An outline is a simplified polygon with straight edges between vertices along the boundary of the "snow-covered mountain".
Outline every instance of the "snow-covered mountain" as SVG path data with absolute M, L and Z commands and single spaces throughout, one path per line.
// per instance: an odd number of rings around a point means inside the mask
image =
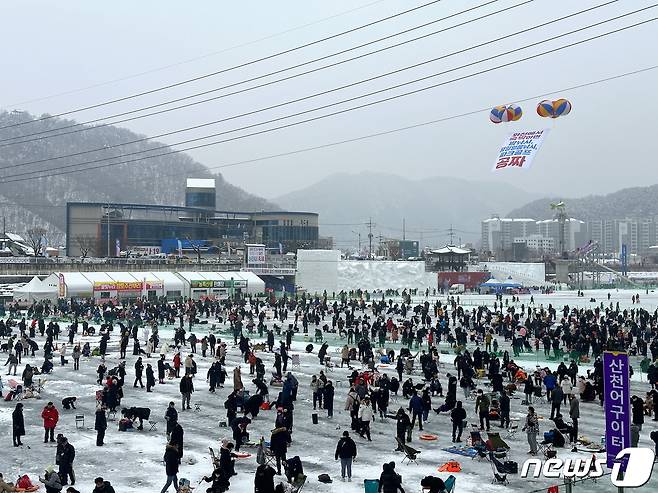
M 66 203 L 73 201 L 104 201 L 174 205 L 183 205 L 186 177 L 215 178 L 217 189 L 217 206 L 221 209 L 249 211 L 267 209 L 278 209 L 275 205 L 226 182 L 220 174 L 213 174 L 202 164 L 183 154 L 172 154 L 151 159 L 136 159 L 149 154 L 133 154 L 124 158 L 138 160 L 130 163 L 113 166 L 103 166 L 120 160 L 101 161 L 82 167 L 69 166 L 123 154 L 137 153 L 164 145 L 151 140 L 63 159 L 54 158 L 141 139 L 145 137 L 122 128 L 106 126 L 86 131 L 71 133 L 76 127 L 56 132 L 64 135 L 52 138 L 35 140 L 40 136 L 52 135 L 44 132 L 73 125 L 75 121 L 57 118 L 35 121 L 35 117 L 23 112 L 0 112 L 0 202 L 7 230 L 21 233 L 34 226 L 44 226 L 52 233 L 61 233 L 65 228 Z M 74 170 L 86 167 L 99 167 L 90 171 L 45 177 L 41 175 Z M 172 149 L 166 148 L 150 152 L 160 154 Z M 24 139 L 15 139 L 28 134 L 38 134 Z M 35 161 L 39 163 L 22 166 L 22 164 Z M 28 174 L 32 171 L 39 171 L 39 174 Z

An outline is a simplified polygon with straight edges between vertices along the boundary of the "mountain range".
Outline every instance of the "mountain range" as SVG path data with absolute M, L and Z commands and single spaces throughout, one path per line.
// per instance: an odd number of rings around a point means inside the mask
M 563 200 L 566 205 L 566 210 L 571 217 L 585 221 L 596 220 L 606 220 L 632 218 L 651 218 L 658 217 L 658 184 L 653 186 L 628 188 L 604 195 L 593 195 L 581 198 L 571 199 L 564 199 L 559 197 L 538 199 L 510 212 L 508 217 L 527 217 L 539 220 L 552 218 L 553 214 L 549 205 Z
M 279 209 L 276 205 L 262 198 L 253 195 L 225 181 L 221 174 L 213 173 L 202 164 L 181 153 L 145 159 L 147 155 L 166 153 L 172 149 L 128 130 L 110 125 L 100 125 L 96 127 L 80 126 L 58 131 L 63 127 L 77 125 L 75 121 L 58 118 L 49 118 L 47 114 L 37 118 L 25 112 L 0 112 L 0 202 L 6 230 L 22 233 L 33 227 L 44 227 L 59 242 L 65 229 L 66 203 L 74 201 L 114 202 L 177 205 L 184 205 L 185 178 L 214 178 L 216 182 L 217 205 L 218 209 L 246 211 Z M 117 159 L 107 161 L 102 159 L 123 154 L 132 163 L 106 166 L 121 161 Z M 57 174 L 88 167 L 97 167 L 93 170 L 77 173 Z M 87 166 L 75 166 L 76 164 L 96 160 L 103 160 Z M 56 157 L 80 153 L 78 156 L 61 159 Z M 117 148 L 118 143 L 140 141 Z M 39 139 L 39 137 L 60 134 L 56 137 Z M 36 137 L 19 137 L 35 133 Z
M 449 177 L 429 177 L 416 180 L 388 174 L 369 172 L 355 174 L 334 174 L 306 188 L 271 199 L 283 208 L 318 212 L 320 216 L 321 234 L 334 237 L 337 248 L 356 248 L 360 232 L 363 247 L 367 242 L 368 228 L 366 224 L 371 219 L 375 224 L 373 231 L 375 246 L 380 237 L 402 238 L 403 219 L 406 223 L 406 239 L 419 240 L 422 245 L 442 246 L 450 241 L 449 228 L 454 227 L 453 243 L 479 241 L 481 221 L 495 213 L 502 215 L 517 205 L 534 199 L 538 197 L 511 185 L 465 180 Z

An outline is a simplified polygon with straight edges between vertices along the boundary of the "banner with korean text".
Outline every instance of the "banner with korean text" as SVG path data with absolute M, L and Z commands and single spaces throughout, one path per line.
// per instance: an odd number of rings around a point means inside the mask
M 541 146 L 549 129 L 521 132 L 516 132 L 509 134 L 501 147 L 492 170 L 494 172 L 509 168 L 520 169 L 529 169 L 537 152 Z
M 624 449 L 631 446 L 630 435 L 630 420 L 631 416 L 630 403 L 630 383 L 628 354 L 624 352 L 605 351 L 603 361 L 604 401 L 606 424 L 606 452 L 608 468 L 612 468 L 618 453 Z M 626 469 L 622 465 L 622 470 Z

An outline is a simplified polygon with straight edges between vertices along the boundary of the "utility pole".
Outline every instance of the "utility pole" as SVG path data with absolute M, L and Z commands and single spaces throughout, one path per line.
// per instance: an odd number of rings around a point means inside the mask
M 402 231 L 403 241 L 407 240 L 406 239 L 406 222 L 404 217 L 403 219 L 403 224 Z
M 361 234 L 360 230 L 359 232 L 352 230 L 352 233 L 356 234 L 358 237 L 358 252 L 360 255 L 361 249 Z
M 373 219 L 369 218 L 368 226 L 369 230 L 368 236 L 369 240 L 369 249 L 368 258 L 372 260 L 372 242 L 373 238 L 372 229 L 373 225 L 372 220 Z
M 450 241 L 449 245 L 453 245 L 453 242 L 455 234 L 453 228 L 451 223 L 451 225 L 449 229 L 449 233 Z
M 107 256 L 109 260 L 110 254 L 110 206 L 108 202 L 107 207 Z

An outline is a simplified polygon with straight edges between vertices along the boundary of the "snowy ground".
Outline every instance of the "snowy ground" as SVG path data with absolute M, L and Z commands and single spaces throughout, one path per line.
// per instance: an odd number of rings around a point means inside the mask
M 113 484 L 117 493 L 158 492 L 164 483 L 164 467 L 161 461 L 165 444 L 164 411 L 168 402 L 173 399 L 179 409 L 178 379 L 156 387 L 151 395 L 132 386 L 134 356 L 128 356 L 124 406 L 144 406 L 152 408 L 152 418 L 158 421 L 158 431 L 117 432 L 116 422 L 109 424 L 104 448 L 96 447 L 93 426 L 95 403 L 97 357 L 81 361 L 81 371 L 75 373 L 71 367 L 56 366 L 53 374 L 49 376 L 41 400 L 24 400 L 27 437 L 23 440 L 26 445 L 17 449 L 11 447 L 11 412 L 15 403 L 0 402 L 0 470 L 7 479 L 15 479 L 18 474 L 28 474 L 35 479 L 47 465 L 54 464 L 55 446 L 43 444 L 40 411 L 48 400 L 54 401 L 61 412 L 57 432 L 65 434 L 78 451 L 74 466 L 78 478 L 77 489 L 86 493 L 93 489 L 93 478 L 100 475 Z M 320 424 L 312 425 L 309 383 L 311 377 L 322 369 L 315 354 L 306 354 L 303 349 L 307 343 L 298 335 L 293 344 L 293 352 L 301 356 L 301 368 L 294 371 L 301 384 L 296 404 L 293 442 L 288 456 L 300 455 L 309 481 L 303 491 L 316 492 L 363 492 L 363 479 L 379 477 L 382 462 L 394 460 L 407 492 L 420 492 L 420 479 L 431 474 L 446 478 L 447 474 L 436 472 L 437 467 L 450 459 L 461 462 L 462 472 L 457 474 L 456 492 L 545 491 L 555 480 L 522 480 L 512 475 L 508 487 L 491 485 L 492 472 L 490 464 L 441 451 L 450 445 L 450 422 L 448 416 L 431 415 L 424 431 L 440 436 L 436 442 L 419 441 L 417 428 L 411 445 L 421 450 L 418 465 L 401 464 L 402 456 L 394 451 L 395 422 L 378 422 L 372 424 L 372 444 L 356 436 L 359 457 L 353 466 L 353 483 L 341 483 L 339 476 L 339 465 L 333 459 L 336 442 L 344 429 L 349 429 L 350 415 L 342 410 L 347 392 L 347 369 L 337 368 L 328 376 L 336 385 L 335 414 L 331 420 L 320 410 Z M 179 412 L 179 419 L 185 431 L 185 455 L 179 476 L 189 478 L 193 485 L 212 470 L 208 453 L 208 446 L 217 448 L 221 439 L 230 436 L 230 430 L 218 426 L 219 419 L 225 417 L 223 403 L 232 386 L 232 378 L 227 379 L 227 386 L 214 394 L 208 392 L 204 377 L 212 359 L 195 356 L 199 367 L 192 402 L 200 404 L 201 412 Z M 597 404 L 581 403 L 580 434 L 598 442 L 603 434 L 604 422 L 602 410 Z M 590 296 L 608 304 L 606 292 L 593 291 L 578 299 L 573 292 L 562 292 L 550 295 L 535 295 L 535 305 L 572 306 L 589 306 Z M 241 492 L 253 491 L 253 473 L 257 465 L 254 457 L 236 463 L 238 475 L 232 479 L 230 491 Z M 262 435 L 268 440 L 274 421 L 274 411 L 262 411 L 250 426 L 251 439 L 255 441 Z M 511 447 L 510 458 L 523 465 L 528 447 L 524 433 L 507 440 Z M 574 488 L 576 492 L 616 492 L 607 477 L 595 483 L 589 481 Z M 227 335 L 221 337 L 228 342 L 227 372 L 241 363 L 238 347 L 232 347 L 232 339 Z M 610 300 L 631 308 L 630 298 L 634 291 L 613 291 Z M 493 296 L 460 296 L 465 305 L 493 304 Z M 658 306 L 658 293 L 641 293 L 642 307 L 652 311 Z M 78 396 L 78 411 L 63 411 L 59 402 L 67 395 Z M 652 447 L 648 432 L 658 427 L 650 418 L 642 432 L 640 446 Z M 526 410 L 517 397 L 512 402 L 512 417 L 522 419 Z M 634 394 L 644 394 L 648 386 L 636 375 L 632 384 Z M 452 356 L 445 356 L 442 366 L 442 383 L 446 386 L 444 374 L 452 369 Z M 637 492 L 655 491 L 658 486 L 658 472 L 651 482 Z M 248 377 L 248 365 L 242 364 L 243 381 L 249 390 L 255 390 Z M 85 429 L 76 430 L 75 413 L 85 414 Z M 543 402 L 535 405 L 540 415 L 548 418 L 551 409 Z M 319 483 L 316 476 L 327 472 L 335 481 L 329 485 Z M 474 423 L 474 401 L 465 401 L 468 419 Z M 269 373 L 273 360 L 272 354 L 260 353 Z M 390 409 L 408 405 L 402 397 L 392 399 Z M 589 454 L 574 454 L 560 448 L 559 457 L 585 457 Z M 520 360 L 531 370 L 536 365 L 535 356 Z M 41 363 L 41 359 L 25 358 L 19 368 L 19 378 L 25 363 Z M 113 339 L 110 347 L 111 355 L 118 355 L 117 340 Z M 116 356 L 109 356 L 107 363 L 108 369 L 119 362 Z M 201 338 L 207 326 L 198 326 L 194 333 Z M 171 327 L 160 329 L 163 337 L 171 335 Z M 80 337 L 80 341 L 96 341 L 96 337 Z M 341 345 L 343 341 L 331 340 L 332 348 Z M 548 431 L 549 425 L 543 421 L 540 432 Z M 3 376 L 6 391 L 8 377 Z M 530 301 L 527 295 L 520 302 Z

